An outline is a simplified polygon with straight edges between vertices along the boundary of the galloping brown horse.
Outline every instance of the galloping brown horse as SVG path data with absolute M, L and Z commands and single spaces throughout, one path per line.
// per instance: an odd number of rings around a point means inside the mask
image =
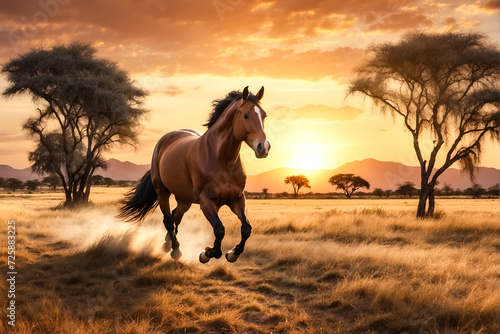
M 226 204 L 237 215 L 241 222 L 241 242 L 231 251 L 226 254 L 226 259 L 230 262 L 235 262 L 244 249 L 245 243 L 251 233 L 251 226 L 246 217 L 246 202 L 244 194 L 246 175 L 239 154 L 242 142 L 246 142 L 254 151 L 257 158 L 266 158 L 271 147 L 264 132 L 264 121 L 266 114 L 259 103 L 264 93 L 263 86 L 256 95 L 251 94 L 246 86 L 243 92 L 232 91 L 223 99 L 213 101 L 213 111 L 207 124 L 208 130 L 202 135 L 194 130 L 180 130 L 167 133 L 158 142 L 153 153 L 151 168 L 142 178 L 138 186 L 125 196 L 119 217 L 132 221 L 142 221 L 148 213 L 154 210 L 159 205 L 164 217 L 163 222 L 167 231 L 164 247 L 167 251 L 172 249 L 170 254 L 175 260 L 181 256 L 177 239 L 178 227 L 183 216 L 193 203 L 199 204 L 203 213 L 213 227 L 215 238 L 214 246 L 206 248 L 199 256 L 200 262 L 205 263 L 212 258 L 220 258 L 222 254 L 221 243 L 225 233 L 225 229 L 218 215 L 219 208 Z M 178 206 L 170 213 L 169 197 L 174 194 Z

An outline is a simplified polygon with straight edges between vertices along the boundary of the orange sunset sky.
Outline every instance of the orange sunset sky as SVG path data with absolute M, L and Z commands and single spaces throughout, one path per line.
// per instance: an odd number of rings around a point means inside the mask
M 395 41 L 408 31 L 477 31 L 485 33 L 493 43 L 500 44 L 500 0 L 444 1 L 411 0 L 395 1 L 376 0 L 326 1 L 298 0 L 276 1 L 236 0 L 159 1 L 63 0 L 20 1 L 0 0 L 0 63 L 30 49 L 77 41 L 94 42 L 100 56 L 114 60 L 150 93 L 144 106 L 151 111 L 148 119 L 144 121 L 139 148 L 120 147 L 106 153 L 105 157 L 131 161 L 138 164 L 149 164 L 155 143 L 164 133 L 181 128 L 194 128 L 202 131 L 213 99 L 223 97 L 231 90 L 240 90 L 248 85 L 255 94 L 262 85 L 266 92 L 261 106 L 267 111 L 266 132 L 272 147 L 268 159 L 258 160 L 247 146 L 241 153 L 249 175 L 280 167 L 311 169 L 332 169 L 350 161 L 368 158 L 417 165 L 409 133 L 404 131 L 401 119 L 382 116 L 369 102 L 358 97 L 345 98 L 346 86 L 353 67 L 359 65 L 369 46 L 375 43 Z M 0 100 L 0 163 L 17 168 L 29 167 L 28 152 L 34 145 L 22 130 L 22 124 L 36 108 L 28 97 Z M 486 148 L 481 165 L 499 168 L 500 157 L 497 143 L 489 143 Z M 5 78 L 0 77 L 0 91 L 7 86 Z M 433 137 L 426 140 L 431 145 Z

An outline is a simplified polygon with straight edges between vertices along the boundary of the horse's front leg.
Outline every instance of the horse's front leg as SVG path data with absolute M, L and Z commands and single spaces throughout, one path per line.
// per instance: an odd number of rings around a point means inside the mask
M 230 262 L 235 262 L 238 258 L 240 254 L 244 251 L 245 244 L 248 238 L 250 237 L 252 228 L 246 217 L 246 200 L 244 195 L 242 195 L 230 205 L 231 210 L 237 215 L 241 222 L 241 240 L 239 244 L 235 246 L 235 248 L 226 254 L 226 259 Z
M 163 222 L 167 232 L 163 246 L 164 251 L 168 252 L 171 250 L 170 254 L 172 258 L 178 259 L 183 255 L 179 248 L 180 244 L 177 239 L 174 223 L 174 220 L 170 212 L 169 198 L 171 194 L 169 190 L 160 182 L 153 182 L 153 184 L 157 193 L 159 205 L 164 217 Z
M 218 215 L 219 207 L 204 193 L 202 193 L 199 199 L 200 207 L 203 213 L 207 219 L 211 224 L 213 228 L 215 237 L 214 247 L 208 247 L 200 254 L 199 259 L 201 263 L 206 263 L 212 258 L 219 259 L 222 255 L 221 244 L 225 234 L 225 229 Z

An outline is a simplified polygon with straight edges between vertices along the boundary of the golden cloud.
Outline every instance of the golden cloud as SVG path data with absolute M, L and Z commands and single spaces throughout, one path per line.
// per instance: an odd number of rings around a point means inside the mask
M 311 104 L 291 110 L 295 118 L 302 119 L 313 119 L 327 121 L 345 121 L 352 120 L 363 114 L 364 110 L 350 106 L 344 106 L 337 108 L 321 104 Z
M 95 41 L 101 56 L 118 61 L 120 66 L 133 73 L 161 73 L 164 77 L 179 74 L 206 74 L 228 76 L 269 76 L 274 78 L 316 80 L 327 77 L 342 81 L 359 62 L 368 43 L 358 41 L 355 35 L 373 31 L 392 33 L 401 33 L 409 29 L 433 27 L 437 24 L 446 25 L 443 18 L 457 16 L 456 10 L 498 11 L 499 1 L 495 0 L 442 6 L 438 3 L 430 4 L 423 0 L 407 0 L 402 4 L 383 0 L 323 1 L 298 0 L 282 1 L 233 1 L 225 0 L 203 1 L 156 1 L 140 2 L 132 1 L 90 0 L 83 2 L 56 0 L 36 0 L 18 1 L 0 0 L 0 62 L 34 47 L 79 41 Z M 176 94 L 171 89 L 167 93 Z

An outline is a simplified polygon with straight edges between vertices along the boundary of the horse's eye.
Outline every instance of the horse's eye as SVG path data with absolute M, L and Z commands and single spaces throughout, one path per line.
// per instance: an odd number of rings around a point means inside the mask
M 245 119 L 249 119 L 249 115 L 247 114 L 243 114 L 243 118 Z

